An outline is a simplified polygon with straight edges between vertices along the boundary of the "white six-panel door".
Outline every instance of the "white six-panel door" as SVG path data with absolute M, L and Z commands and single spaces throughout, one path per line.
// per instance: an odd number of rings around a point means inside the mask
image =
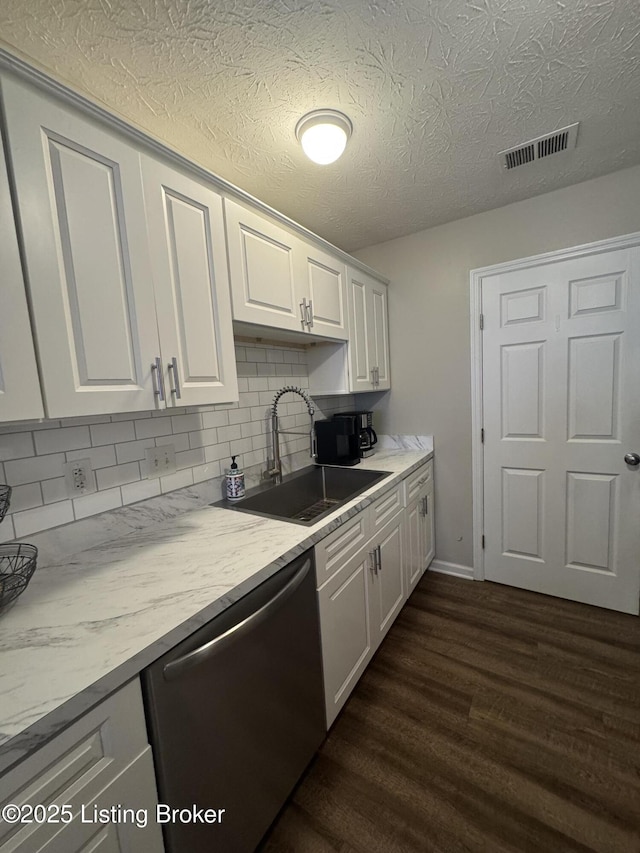
M 625 463 L 625 453 L 640 453 L 640 249 L 632 248 L 559 261 L 482 278 L 483 343 L 484 498 L 485 578 L 491 580 L 626 612 L 638 613 L 640 586 L 640 466 Z

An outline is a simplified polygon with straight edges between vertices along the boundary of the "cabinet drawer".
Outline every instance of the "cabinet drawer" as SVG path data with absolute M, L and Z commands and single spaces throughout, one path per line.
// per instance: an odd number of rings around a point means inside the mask
M 368 529 L 368 511 L 364 510 L 331 533 L 315 546 L 316 577 L 318 588 L 342 567 L 365 543 L 370 535 Z
M 140 685 L 137 678 L 92 710 L 0 779 L 0 806 L 10 802 L 19 805 L 71 805 L 74 815 L 117 777 L 130 762 L 148 746 Z M 64 828 L 65 824 L 21 824 L 9 825 L 0 821 L 0 853 L 25 849 L 37 849 Z
M 402 482 L 393 489 L 385 494 L 371 505 L 370 509 L 371 525 L 371 535 L 379 530 L 395 516 L 399 510 L 403 509 L 402 488 Z
M 407 507 L 423 492 L 426 485 L 432 483 L 433 479 L 433 462 L 429 461 L 426 465 L 422 466 L 403 481 L 404 487 L 404 506 Z

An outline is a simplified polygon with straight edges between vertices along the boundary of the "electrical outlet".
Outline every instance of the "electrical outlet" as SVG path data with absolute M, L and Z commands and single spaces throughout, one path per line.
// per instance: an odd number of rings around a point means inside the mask
M 163 476 L 167 474 L 172 473 L 176 470 L 176 454 L 174 445 L 170 444 L 147 448 L 145 452 L 146 466 L 146 470 L 145 477 L 152 478 Z
M 72 497 L 94 493 L 96 489 L 95 477 L 92 468 L 90 459 L 80 459 L 68 462 L 64 466 L 64 471 L 67 494 Z

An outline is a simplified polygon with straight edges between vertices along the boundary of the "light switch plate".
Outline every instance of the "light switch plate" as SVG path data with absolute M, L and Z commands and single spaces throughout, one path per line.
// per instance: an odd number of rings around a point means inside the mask
M 153 478 L 163 476 L 175 472 L 176 468 L 176 454 L 174 444 L 167 444 L 156 447 L 147 448 L 145 452 L 145 474 L 146 478 Z

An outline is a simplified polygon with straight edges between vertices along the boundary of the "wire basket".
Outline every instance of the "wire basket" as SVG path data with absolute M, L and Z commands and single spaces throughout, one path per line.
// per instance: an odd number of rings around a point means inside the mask
M 0 545 L 0 613 L 13 603 L 26 588 L 36 568 L 38 550 L 31 544 L 9 543 Z
M 12 489 L 10 486 L 6 485 L 0 484 L 0 522 L 3 520 L 9 508 Z

